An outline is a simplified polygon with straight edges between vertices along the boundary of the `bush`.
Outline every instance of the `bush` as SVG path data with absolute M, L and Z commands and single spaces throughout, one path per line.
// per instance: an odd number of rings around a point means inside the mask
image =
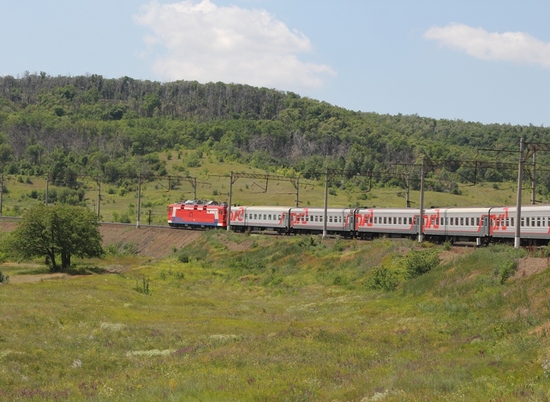
M 378 267 L 373 270 L 373 274 L 369 280 L 368 285 L 371 289 L 392 291 L 395 290 L 399 282 L 398 273 L 383 266 L 382 267 Z
M 440 261 L 439 256 L 436 251 L 430 250 L 421 250 L 419 251 L 412 251 L 403 258 L 403 261 L 407 279 L 414 278 L 424 274 L 428 272 L 439 265 Z
M 4 283 L 4 284 L 9 282 L 9 277 L 8 275 L 4 275 L 0 270 L 0 283 Z
M 514 261 L 508 261 L 508 262 L 499 267 L 495 268 L 495 273 L 500 284 L 504 284 L 509 277 L 513 275 L 516 271 L 517 267 L 517 263 Z

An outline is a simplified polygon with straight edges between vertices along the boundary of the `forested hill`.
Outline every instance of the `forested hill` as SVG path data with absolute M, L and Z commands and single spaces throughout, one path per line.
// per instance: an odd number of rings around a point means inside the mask
M 168 174 L 156 153 L 165 150 L 196 149 L 215 153 L 222 160 L 239 160 L 261 168 L 288 167 L 307 176 L 322 169 L 327 163 L 333 168 L 344 170 L 350 174 L 387 169 L 390 164 L 415 162 L 421 153 L 432 160 L 469 160 L 480 157 L 478 150 L 482 148 L 517 149 L 519 137 L 524 137 L 529 141 L 545 141 L 550 133 L 550 128 L 530 126 L 492 125 L 452 120 L 439 120 L 413 115 L 392 116 L 366 112 L 350 111 L 292 93 L 243 85 L 218 83 L 200 84 L 194 81 L 181 81 L 166 83 L 136 80 L 128 77 L 108 79 L 98 75 L 67 77 L 25 73 L 20 79 L 9 76 L 0 77 L 0 168 L 7 174 L 101 174 L 105 179 L 114 181 L 122 177 L 145 171 L 157 174 Z M 484 170 L 482 179 L 497 181 L 513 178 L 515 173 L 488 168 Z M 468 168 L 457 163 L 458 179 L 468 177 Z

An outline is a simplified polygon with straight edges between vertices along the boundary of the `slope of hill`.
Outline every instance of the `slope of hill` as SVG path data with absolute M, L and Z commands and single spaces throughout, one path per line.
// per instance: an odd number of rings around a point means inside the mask
M 363 242 L 319 239 L 308 236 L 279 238 L 210 231 L 202 233 L 175 256 L 161 261 L 139 261 L 119 275 L 87 275 L 62 279 L 0 285 L 0 325 L 10 329 L 2 332 L 0 359 L 4 371 L 0 379 L 0 399 L 80 400 L 91 399 L 146 400 L 280 400 L 283 396 L 290 400 L 422 401 L 503 400 L 548 400 L 548 376 L 550 372 L 548 294 L 549 272 L 541 258 L 500 245 L 476 249 L 452 249 L 384 239 Z M 403 275 L 424 258 L 431 268 L 418 276 Z M 380 289 L 383 270 L 386 279 L 398 279 L 393 291 Z M 5 267 L 15 277 L 29 275 L 23 268 Z

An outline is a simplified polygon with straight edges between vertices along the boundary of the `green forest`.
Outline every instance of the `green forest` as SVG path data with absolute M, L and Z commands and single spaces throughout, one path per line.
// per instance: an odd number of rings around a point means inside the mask
M 42 72 L 38 74 L 26 73 L 19 77 L 0 76 L 0 169 L 4 174 L 48 177 L 53 184 L 77 188 L 77 176 L 101 176 L 105 183 L 116 183 L 123 179 L 136 178 L 139 174 L 161 176 L 172 174 L 186 175 L 186 167 L 193 166 L 202 151 L 208 152 L 220 162 L 235 161 L 270 172 L 280 168 L 304 178 L 319 178 L 326 167 L 341 172 L 346 178 L 370 173 L 376 181 L 391 184 L 395 173 L 419 164 L 422 156 L 427 162 L 427 175 L 443 181 L 433 191 L 453 191 L 456 183 L 500 182 L 516 180 L 519 142 L 522 137 L 529 143 L 543 143 L 550 133 L 550 127 L 518 126 L 435 119 L 416 115 L 384 115 L 371 112 L 351 111 L 293 93 L 235 84 L 215 83 L 201 84 L 195 81 L 158 82 L 137 80 L 127 77 L 112 79 L 98 75 L 53 77 Z M 198 154 L 187 154 L 186 162 L 176 166 L 177 172 L 170 172 L 159 153 L 167 151 L 178 153 L 193 149 Z M 539 179 L 539 192 L 547 195 L 550 182 L 542 167 Z M 542 153 L 536 159 L 543 167 L 550 159 Z

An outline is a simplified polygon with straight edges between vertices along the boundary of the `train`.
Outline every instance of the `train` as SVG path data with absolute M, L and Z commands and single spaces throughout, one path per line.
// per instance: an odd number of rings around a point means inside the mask
M 456 207 L 443 208 L 431 207 L 423 210 L 423 219 L 420 219 L 420 210 L 412 208 L 379 208 L 371 207 L 327 208 L 325 213 L 325 208 L 309 207 L 265 206 L 229 206 L 225 203 L 190 200 L 168 205 L 168 223 L 170 227 L 191 229 L 220 228 L 230 229 L 238 232 L 253 231 L 274 231 L 280 234 L 317 234 L 336 235 L 349 238 L 370 239 L 383 236 L 417 238 L 420 234 L 424 240 L 436 242 L 446 242 L 469 241 L 481 245 L 497 241 L 513 241 L 516 235 L 516 216 L 517 207 L 513 206 L 460 208 Z M 550 205 L 531 205 L 521 207 L 520 233 L 521 243 L 527 245 L 541 245 L 548 244 L 550 237 Z

